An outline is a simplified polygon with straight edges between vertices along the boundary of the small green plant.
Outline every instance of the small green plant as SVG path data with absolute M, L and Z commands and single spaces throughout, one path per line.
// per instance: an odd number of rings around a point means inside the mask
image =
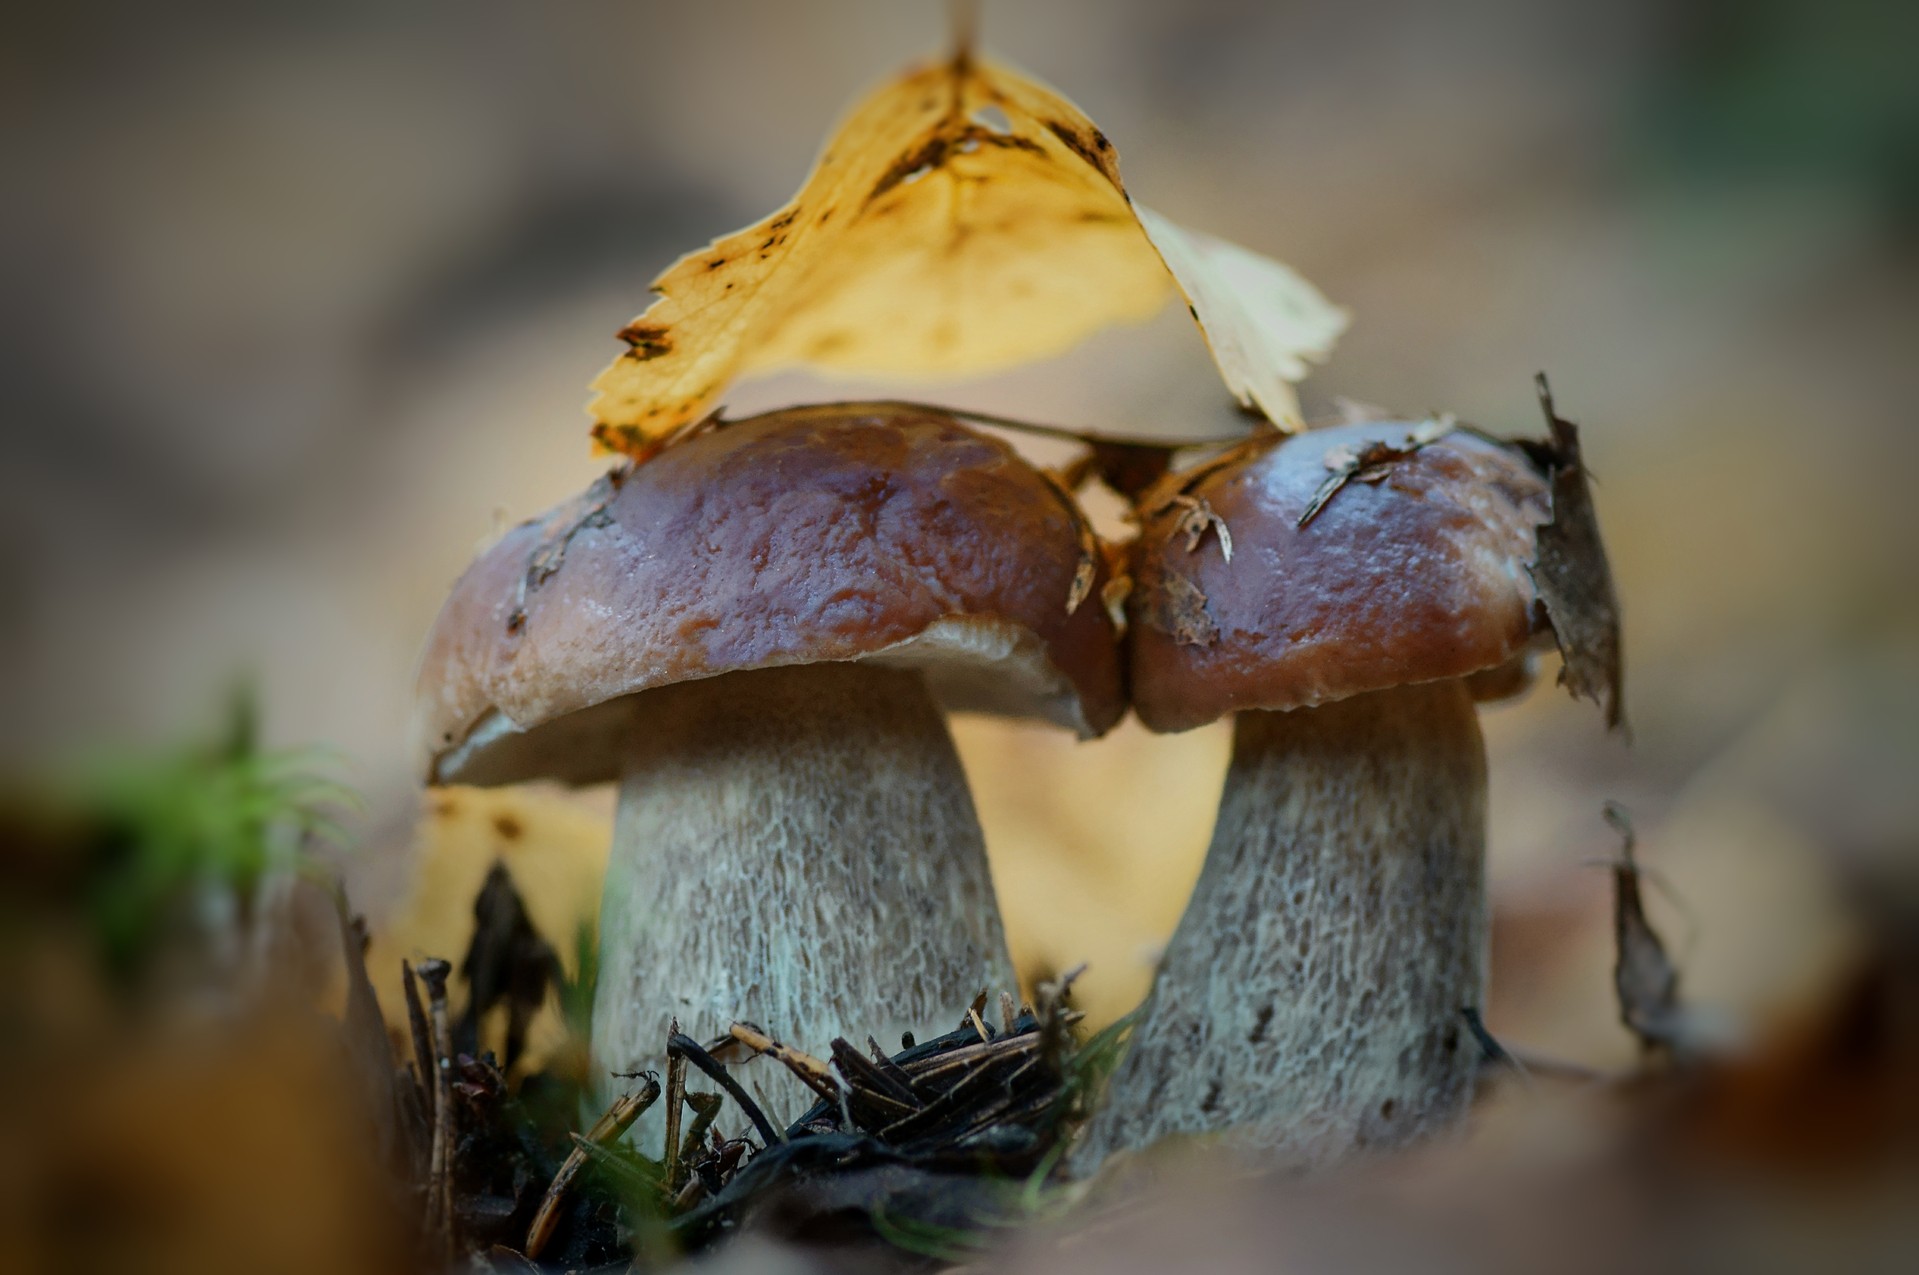
M 90 860 L 85 896 L 86 911 L 107 971 L 121 984 L 137 976 L 182 911 L 204 897 L 225 897 L 243 920 L 261 881 L 271 869 L 308 870 L 316 846 L 345 840 L 338 817 L 356 803 L 352 791 L 323 773 L 326 756 L 312 749 L 270 751 L 260 748 L 256 700 L 246 691 L 236 694 L 225 733 L 216 742 L 157 754 L 119 756 L 95 763 L 63 787 L 65 802 L 85 828 Z

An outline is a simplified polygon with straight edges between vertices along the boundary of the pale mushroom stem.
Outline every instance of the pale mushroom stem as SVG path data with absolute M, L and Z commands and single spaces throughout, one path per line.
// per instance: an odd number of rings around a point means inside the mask
M 837 663 L 733 673 L 644 692 L 635 698 L 602 911 L 599 976 L 593 1018 L 593 1056 L 602 1070 L 662 1069 L 669 1022 L 702 1042 L 724 1034 L 734 1020 L 750 1020 L 791 1045 L 823 1057 L 835 1035 L 898 1049 L 902 1032 L 950 1031 L 978 991 L 1016 987 L 971 796 L 948 730 L 919 673 L 863 664 Z M 816 1097 L 777 1065 L 762 1059 L 741 1077 L 771 1100 L 776 1123 L 798 1116 Z
M 1164 959 L 1126 1055 L 1075 1158 L 1087 1170 L 1115 1151 L 1139 1149 L 1172 1134 L 1228 1133 L 1237 1144 L 1296 1166 L 1318 1167 L 1366 1148 L 1390 1148 L 1449 1127 L 1465 1112 L 1479 1052 L 1461 1010 L 1481 1005 L 1487 940 L 1483 864 L 1486 770 L 1483 744 L 1466 684 L 1449 680 L 1360 696 L 1312 709 L 1237 714 L 1233 757 L 1203 872 Z

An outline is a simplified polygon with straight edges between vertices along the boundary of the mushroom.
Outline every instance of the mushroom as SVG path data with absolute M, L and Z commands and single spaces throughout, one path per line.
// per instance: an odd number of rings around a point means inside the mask
M 1233 752 L 1204 868 L 1078 1157 L 1084 1166 L 1173 1134 L 1227 1132 L 1240 1145 L 1298 1165 L 1321 1165 L 1360 1148 L 1393 1146 L 1446 1127 L 1465 1110 L 1479 1053 L 1463 1012 L 1481 1005 L 1488 924 L 1483 878 L 1487 766 L 1473 699 L 1524 690 L 1528 649 L 1544 626 L 1529 571 L 1550 500 L 1544 479 L 1515 448 L 1432 424 L 1360 424 L 1254 441 L 1208 465 L 1169 476 L 1143 497 L 1132 600 L 1131 672 L 1134 709 L 1153 731 L 1184 731 L 1234 713 Z
M 979 990 L 1015 986 L 972 799 L 939 706 L 1045 719 L 1090 738 L 1124 713 L 1116 632 L 1095 598 L 1107 570 L 1071 497 L 1004 445 L 938 412 L 852 405 L 787 410 L 706 428 L 641 465 L 611 473 L 573 502 L 511 531 L 460 578 L 430 634 L 418 678 L 415 730 L 429 782 L 493 785 L 547 777 L 574 784 L 617 780 L 621 788 L 603 897 L 592 1047 L 597 1065 L 620 1073 L 660 1065 L 670 1022 L 704 1039 L 745 1018 L 805 1050 L 823 1054 L 833 1038 L 943 1030 Z M 778 1071 L 761 1088 L 796 1107 L 813 1096 Z

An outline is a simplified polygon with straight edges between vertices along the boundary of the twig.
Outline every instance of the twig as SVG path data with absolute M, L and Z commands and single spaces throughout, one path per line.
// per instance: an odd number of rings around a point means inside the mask
M 996 1073 L 996 1058 L 982 1058 L 951 1087 L 922 1109 L 880 1130 L 877 1135 L 883 1141 L 898 1142 L 918 1132 L 937 1126 L 941 1120 L 963 1107 L 984 1082 L 990 1082 Z
M 897 1067 L 888 1068 L 860 1054 L 842 1038 L 836 1038 L 832 1044 L 833 1063 L 849 1081 L 861 1088 L 863 1099 L 883 1101 L 910 1110 L 922 1105 L 904 1075 Z
M 680 1161 L 686 1161 L 703 1146 L 707 1132 L 723 1107 L 724 1099 L 722 1095 L 696 1092 L 687 1092 L 684 1096 L 685 1103 L 695 1111 L 695 1118 L 686 1131 L 679 1150 Z
M 754 1024 L 736 1021 L 730 1026 L 729 1035 L 757 1054 L 773 1057 L 818 1095 L 830 1101 L 840 1101 L 843 1097 L 842 1087 L 824 1062 L 775 1039 Z
M 431 1144 L 426 1220 L 438 1253 L 445 1255 L 452 1252 L 452 1195 L 450 1175 L 452 1103 L 451 1086 L 451 1047 L 446 986 L 451 967 L 448 962 L 435 958 L 423 961 L 418 970 L 427 992 L 431 1027 L 434 1078 L 433 1133 Z
M 967 1071 L 974 1062 L 997 1057 L 1008 1059 L 1026 1054 L 1044 1051 L 1045 1042 L 1040 1034 L 1030 1034 L 1005 1042 L 984 1042 L 946 1051 L 905 1065 L 907 1073 L 916 1088 L 956 1070 Z
M 948 11 L 953 46 L 952 61 L 958 67 L 964 68 L 970 64 L 975 54 L 977 43 L 978 19 L 978 0 L 949 0 Z
M 685 1056 L 672 1050 L 671 1041 L 680 1036 L 678 1019 L 670 1022 L 667 1070 L 665 1083 L 666 1121 L 663 1152 L 667 1191 L 672 1192 L 679 1187 L 679 1153 L 685 1072 Z
M 1086 963 L 1081 963 L 1062 974 L 1058 979 L 1041 983 L 1036 989 L 1042 1053 L 1056 1070 L 1062 1068 L 1067 1053 L 1068 1031 L 1072 1022 L 1066 1004 L 1072 984 L 1086 971 Z
M 728 1073 L 725 1067 L 718 1062 L 693 1039 L 676 1031 L 669 1036 L 668 1047 L 669 1064 L 676 1057 L 684 1058 L 725 1090 L 744 1111 L 768 1147 L 785 1141 L 784 1136 L 770 1122 L 761 1108 Z
M 706 1187 L 704 1181 L 696 1174 L 691 1174 L 685 1184 L 673 1198 L 671 1205 L 671 1212 L 676 1215 L 684 1213 L 699 1203 L 706 1196 Z
M 427 1015 L 421 1001 L 415 972 L 411 964 L 403 960 L 403 985 L 409 1029 L 418 1073 L 417 1077 L 421 1107 L 429 1112 L 434 1110 L 434 1074 L 436 1070 Z
M 1243 442 L 1250 436 L 1245 433 L 1222 437 L 1167 438 L 1120 436 L 1074 427 L 1039 423 L 956 406 L 901 399 L 850 400 L 808 405 L 807 411 L 827 411 L 861 409 L 877 412 L 902 411 L 933 413 L 979 424 L 1068 441 L 1173 450 L 1186 448 L 1227 445 Z M 723 419 L 717 423 L 723 428 L 754 417 Z
M 639 1090 L 622 1096 L 600 1117 L 583 1139 L 576 1135 L 576 1143 L 552 1181 L 530 1226 L 523 1252 L 527 1258 L 536 1259 L 549 1241 L 559 1221 L 559 1207 L 572 1181 L 586 1162 L 588 1154 L 585 1144 L 611 1146 L 661 1095 L 661 1086 L 658 1077 L 648 1072 L 646 1084 Z

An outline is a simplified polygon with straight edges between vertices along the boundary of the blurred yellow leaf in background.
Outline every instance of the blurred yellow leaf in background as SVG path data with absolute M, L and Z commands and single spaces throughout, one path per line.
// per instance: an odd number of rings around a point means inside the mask
M 1287 429 L 1299 425 L 1292 383 L 1326 355 L 1348 319 L 1299 275 L 1246 249 L 1180 228 L 1130 202 L 1109 139 L 1068 100 L 1010 69 L 962 56 L 913 69 L 863 99 L 842 122 L 798 195 L 777 213 L 676 262 L 652 286 L 660 298 L 620 334 L 630 348 L 595 380 L 594 437 L 606 449 L 643 457 L 673 430 L 705 417 L 738 375 L 803 364 L 856 375 L 967 376 L 1057 355 L 1100 328 L 1148 318 L 1176 291 L 1183 294 L 1233 395 Z
M 375 933 L 366 961 L 388 1024 L 406 1022 L 399 962 L 437 956 L 459 966 L 473 938 L 475 901 L 494 863 L 506 865 L 534 927 L 555 949 L 567 978 L 577 978 L 580 929 L 596 927 L 611 833 L 609 818 L 575 795 L 535 784 L 497 789 L 446 787 L 433 790 L 414 838 L 412 882 Z M 570 1047 L 583 1051 L 584 1041 L 572 1041 L 551 996 L 529 1031 L 526 1065 L 530 1071 L 551 1064 L 557 1051 Z M 454 983 L 464 994 L 463 976 Z

